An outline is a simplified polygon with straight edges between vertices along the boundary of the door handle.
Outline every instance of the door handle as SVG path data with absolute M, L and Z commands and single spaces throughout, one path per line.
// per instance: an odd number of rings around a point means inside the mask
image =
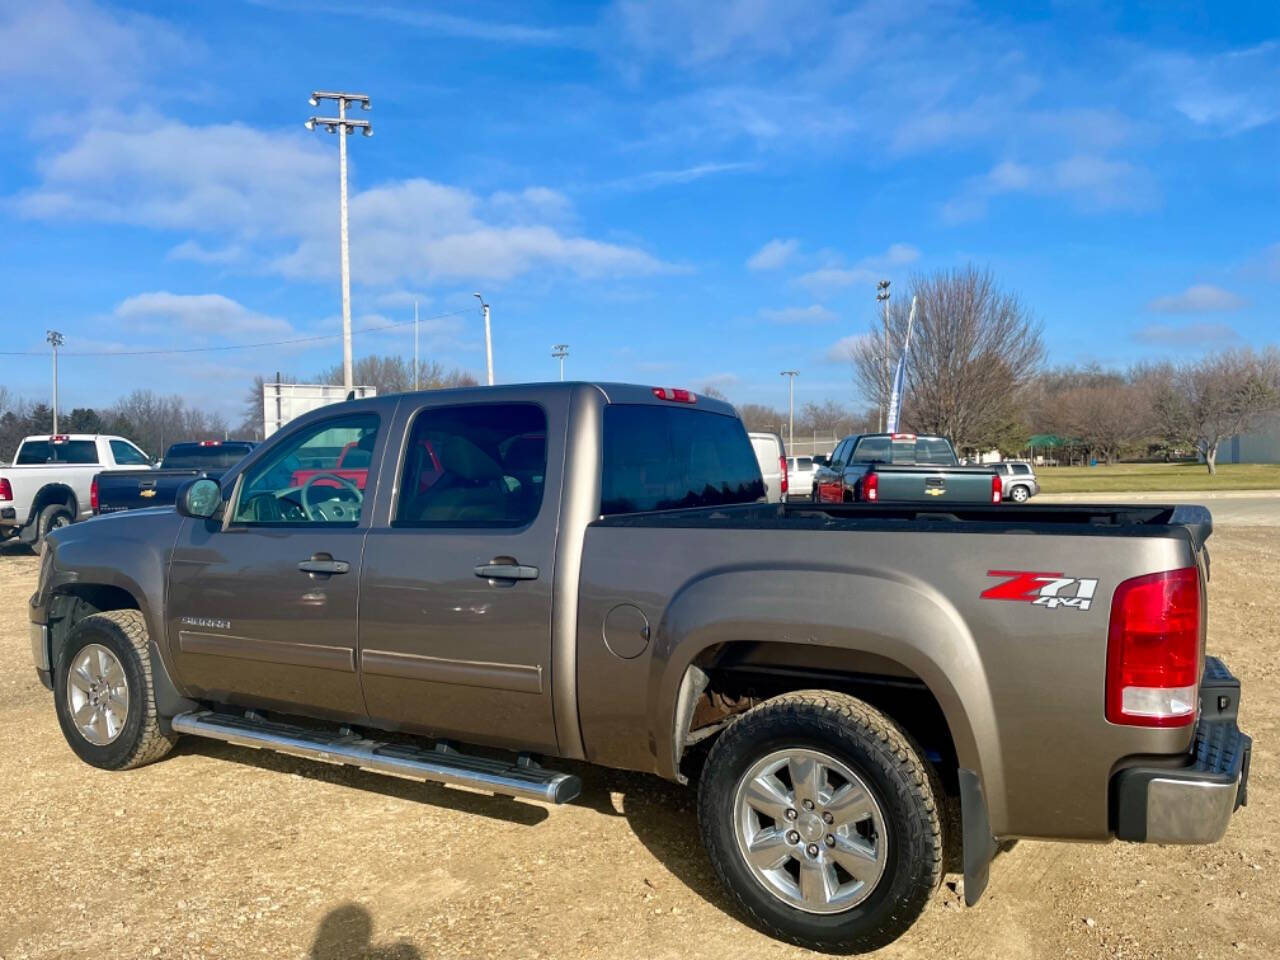
M 511 563 L 490 563 L 476 566 L 474 572 L 476 576 L 493 580 L 535 580 L 539 575 L 539 569 L 534 566 Z
M 333 559 L 327 555 L 317 555 L 310 559 L 302 561 L 297 564 L 297 570 L 316 576 L 321 575 L 344 574 L 349 572 L 350 566 L 348 562 Z

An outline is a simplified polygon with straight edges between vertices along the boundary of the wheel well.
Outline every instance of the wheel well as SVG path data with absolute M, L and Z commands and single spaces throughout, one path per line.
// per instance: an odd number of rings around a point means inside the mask
M 891 718 L 911 736 L 937 771 L 949 796 L 958 795 L 958 762 L 953 738 L 939 702 L 921 678 L 894 660 L 858 651 L 775 642 L 741 642 L 716 645 L 703 652 L 694 666 L 706 674 L 706 684 L 691 711 L 680 758 L 681 771 L 694 776 L 713 740 L 736 716 L 760 702 L 786 693 L 808 689 L 824 689 L 856 696 Z
M 34 499 L 31 516 L 33 520 L 38 516 L 40 511 L 51 504 L 61 504 L 69 507 L 74 515 L 78 513 L 78 502 L 73 490 L 68 486 L 61 484 L 50 484 L 40 489 Z
M 56 665 L 60 658 L 61 650 L 74 626 L 86 617 L 97 613 L 126 609 L 141 609 L 136 599 L 127 591 L 122 588 L 108 585 L 82 584 L 70 584 L 63 588 L 52 598 L 49 621 L 51 663 Z

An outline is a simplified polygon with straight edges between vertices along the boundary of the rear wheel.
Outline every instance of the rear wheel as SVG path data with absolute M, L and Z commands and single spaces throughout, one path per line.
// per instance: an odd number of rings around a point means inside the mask
M 117 770 L 130 769 L 159 759 L 169 752 L 176 738 L 161 731 L 154 699 L 146 626 L 140 611 L 124 610 L 90 615 L 75 625 L 60 655 L 55 673 L 55 707 L 64 736 L 75 753 L 85 762 L 104 769 Z
M 941 881 L 943 846 L 936 777 L 902 731 L 885 716 L 852 696 L 809 690 L 776 698 L 746 713 L 723 733 L 710 753 L 699 788 L 699 820 L 705 844 L 719 877 L 749 919 L 769 935 L 815 950 L 848 953 L 876 949 L 896 939 L 912 925 Z
M 1018 503 L 1024 503 L 1030 498 L 1030 492 L 1027 487 L 1020 485 L 1014 487 L 1011 492 L 1011 499 Z
M 65 504 L 51 504 L 44 507 L 37 517 L 36 538 L 32 544 L 32 548 L 38 555 L 43 552 L 45 538 L 53 531 L 69 525 L 73 522 L 74 518 L 70 507 Z

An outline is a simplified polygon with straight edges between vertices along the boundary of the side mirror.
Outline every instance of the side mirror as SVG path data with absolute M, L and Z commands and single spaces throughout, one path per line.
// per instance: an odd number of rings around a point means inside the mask
M 222 504 L 221 488 L 217 482 L 207 477 L 200 477 L 187 482 L 179 489 L 176 500 L 176 508 L 179 515 L 200 519 L 207 519 L 215 515 Z

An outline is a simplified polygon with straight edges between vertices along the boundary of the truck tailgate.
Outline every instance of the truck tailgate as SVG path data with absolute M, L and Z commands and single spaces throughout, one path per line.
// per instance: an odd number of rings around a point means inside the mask
M 879 502 L 934 501 L 945 503 L 987 504 L 992 502 L 994 473 L 988 469 L 979 467 L 960 467 L 898 466 L 878 464 L 871 468 L 878 478 L 878 498 Z

